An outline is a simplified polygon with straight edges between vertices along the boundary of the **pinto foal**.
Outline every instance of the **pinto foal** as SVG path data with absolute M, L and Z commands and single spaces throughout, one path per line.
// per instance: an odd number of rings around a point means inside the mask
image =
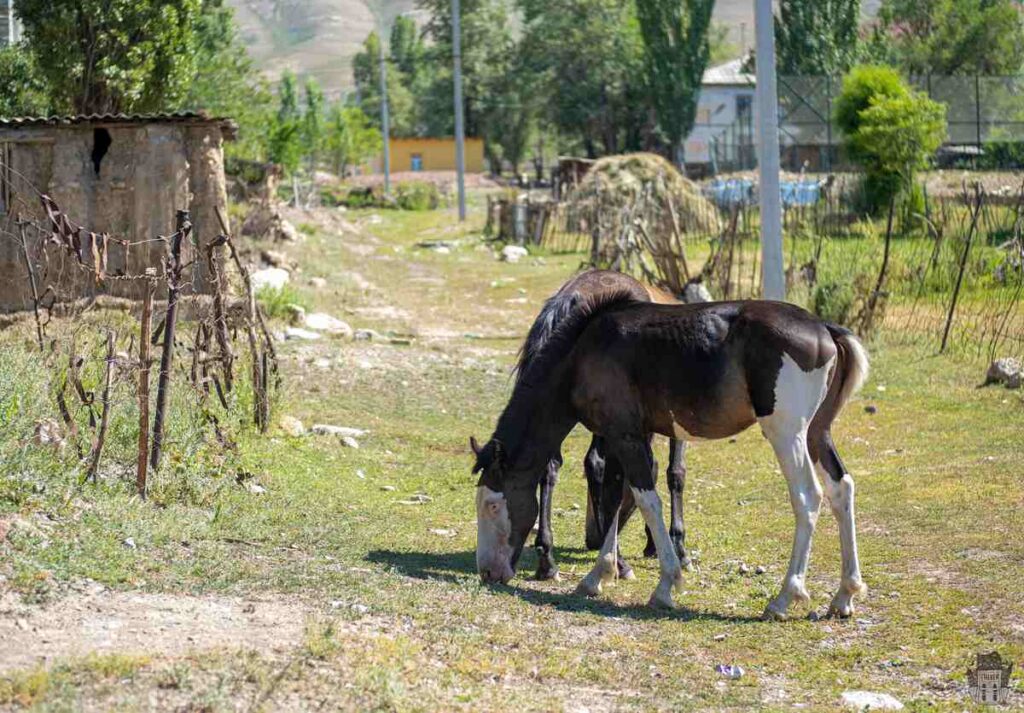
M 540 475 L 577 422 L 606 440 L 608 456 L 617 462 L 655 542 L 662 574 L 650 604 L 673 607 L 671 590 L 682 584 L 682 568 L 662 518 L 661 500 L 654 488 L 654 460 L 650 442 L 652 432 L 675 438 L 728 438 L 757 422 L 772 446 L 787 481 L 796 527 L 789 567 L 778 595 L 767 606 L 765 616 L 784 619 L 792 602 L 809 600 L 805 582 L 811 540 L 822 499 L 821 477 L 839 526 L 843 577 L 829 608 L 832 615 L 851 616 L 854 596 L 863 591 L 855 538 L 854 485 L 831 439 L 831 423 L 868 374 L 868 354 L 849 331 L 825 323 L 796 306 L 777 302 L 745 301 L 672 306 L 638 302 L 628 293 L 593 298 L 567 318 L 518 380 L 491 439 L 477 453 L 478 570 L 486 581 L 508 581 L 538 513 L 537 488 Z M 578 591 L 593 596 L 616 577 L 617 523 L 611 522 L 594 569 L 582 580 Z
M 628 295 L 636 301 L 679 305 L 679 300 L 659 289 L 646 285 L 623 273 L 607 270 L 588 270 L 570 279 L 546 302 L 535 320 L 521 349 L 515 371 L 518 383 L 529 368 L 531 361 L 540 354 L 564 321 L 589 304 L 614 295 Z M 616 461 L 607 457 L 604 438 L 594 435 L 584 461 L 584 467 L 588 488 L 585 537 L 587 548 L 595 550 L 601 549 L 610 521 L 619 512 L 618 526 L 620 531 L 636 508 L 627 490 L 623 503 L 623 477 Z M 554 452 L 550 457 L 540 481 L 540 508 L 535 546 L 538 556 L 536 578 L 542 580 L 558 578 L 558 569 L 554 559 L 551 519 L 552 497 L 562 463 L 561 452 Z M 669 535 L 684 567 L 689 568 L 690 560 L 685 548 L 685 530 L 682 498 L 685 485 L 685 441 L 671 437 L 666 475 L 670 496 L 670 518 Z M 617 554 L 618 577 L 630 578 L 634 575 L 628 564 Z M 644 556 L 656 557 L 656 549 L 650 530 L 646 528 L 647 540 Z M 478 449 L 474 439 L 472 447 Z

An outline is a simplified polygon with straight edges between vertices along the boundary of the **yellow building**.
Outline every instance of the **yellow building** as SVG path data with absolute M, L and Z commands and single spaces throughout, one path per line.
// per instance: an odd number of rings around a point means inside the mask
M 431 137 L 390 138 L 390 168 L 392 172 L 445 171 L 456 171 L 455 140 L 451 137 L 435 138 Z M 466 137 L 465 142 L 465 169 L 467 173 L 481 173 L 485 170 L 483 144 L 483 139 Z M 374 162 L 373 171 L 382 172 L 383 161 L 382 157 Z

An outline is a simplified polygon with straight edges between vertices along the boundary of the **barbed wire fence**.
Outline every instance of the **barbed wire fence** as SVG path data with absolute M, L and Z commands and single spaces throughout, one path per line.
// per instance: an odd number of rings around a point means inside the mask
M 844 174 L 823 179 L 801 179 L 784 188 L 784 247 L 788 298 L 866 334 L 881 331 L 898 340 L 972 359 L 1024 352 L 1024 183 L 1016 191 L 963 184 L 958 192 L 924 197 L 923 210 L 896 210 L 892 221 L 863 214 L 858 175 Z M 743 299 L 760 297 L 760 226 L 755 183 L 747 178 L 705 183 L 705 202 L 692 201 L 671 211 L 641 191 L 634 203 L 532 199 L 524 204 L 520 240 L 556 252 L 587 253 L 586 265 L 620 269 L 679 294 L 686 281 L 702 281 L 715 299 Z M 514 240 L 517 231 L 497 223 L 511 211 L 495 209 L 491 234 Z
M 29 318 L 60 424 L 44 418 L 36 422 L 36 441 L 71 445 L 85 482 L 96 482 L 104 459 L 109 456 L 111 471 L 133 472 L 136 492 L 145 498 L 150 478 L 160 467 L 166 445 L 176 442 L 186 453 L 210 434 L 224 451 L 237 451 L 238 445 L 223 421 L 251 402 L 253 424 L 262 433 L 269 428 L 272 396 L 280 382 L 274 342 L 255 296 L 247 268 L 235 248 L 225 217 L 218 211 L 222 232 L 184 260 L 182 246 L 193 240 L 189 211 L 178 211 L 174 233 L 140 241 L 88 230 L 70 219 L 53 198 L 30 187 L 40 206 L 34 210 L 18 195 L 0 221 L 0 239 L 13 243 L 21 256 L 23 275 L 7 275 L 7 279 L 24 281 L 28 310 L 6 322 Z M 130 282 L 139 300 L 98 296 L 75 299 L 73 288 L 84 278 L 103 288 Z M 128 272 L 130 251 L 150 242 L 162 246 L 160 264 L 135 273 Z M 133 410 L 137 410 L 133 452 L 115 452 L 111 453 L 107 438 L 115 421 L 120 432 L 129 427 Z M 81 315 L 110 306 L 130 313 L 141 308 L 139 320 L 61 320 L 56 318 Z M 212 279 L 211 294 L 207 300 L 196 294 L 191 274 L 202 261 Z M 231 260 L 245 296 L 240 300 L 229 299 L 227 258 Z M 190 298 L 192 335 L 181 335 L 183 298 Z M 236 371 L 239 355 L 247 350 L 251 373 L 244 379 Z M 158 361 L 155 401 L 149 385 L 153 363 Z M 189 416 L 177 423 L 168 421 L 172 412 Z M 168 408 L 173 400 L 179 410 Z

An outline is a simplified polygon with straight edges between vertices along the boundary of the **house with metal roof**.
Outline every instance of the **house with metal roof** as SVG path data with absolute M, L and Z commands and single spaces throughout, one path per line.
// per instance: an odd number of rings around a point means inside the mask
M 131 242 L 131 247 L 113 246 L 105 257 L 108 274 L 142 274 L 148 267 L 160 267 L 165 245 L 154 238 L 174 233 L 176 210 L 189 209 L 193 226 L 190 244 L 183 248 L 183 260 L 190 263 L 206 243 L 221 232 L 217 211 L 226 211 L 223 141 L 233 139 L 236 126 L 229 120 L 192 112 L 159 114 L 124 114 L 0 119 L 0 229 L 9 237 L 18 218 L 42 222 L 44 217 L 38 194 L 48 194 L 74 223 L 95 234 L 106 234 Z M 68 255 L 40 244 L 29 247 L 33 256 L 45 251 L 46 283 L 61 301 L 102 294 L 137 298 L 138 282 L 112 280 L 99 284 L 84 270 L 59 268 Z M 30 304 L 26 279 L 7 279 L 25 273 L 21 246 L 14 240 L 0 239 L 0 312 L 24 309 Z M 202 259 L 193 262 L 190 279 L 194 292 L 209 292 L 210 286 Z M 84 255 L 97 254 L 85 246 Z
M 684 141 L 684 159 L 689 172 L 702 175 L 752 168 L 756 164 L 754 127 L 755 105 L 755 75 L 743 71 L 744 60 L 737 59 L 707 69 L 703 77 L 693 130 Z

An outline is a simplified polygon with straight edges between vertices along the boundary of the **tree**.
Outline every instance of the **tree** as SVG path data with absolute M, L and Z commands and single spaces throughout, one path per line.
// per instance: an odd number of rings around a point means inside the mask
M 647 92 L 644 83 L 636 80 L 644 75 L 644 50 L 633 0 L 518 0 L 522 11 L 523 35 L 519 50 L 527 61 L 526 70 L 537 78 L 537 90 L 530 99 L 543 122 L 557 131 L 574 151 L 580 149 L 589 157 L 651 147 L 654 139 Z
M 873 45 L 890 56 L 910 75 L 951 75 L 958 74 L 1017 75 L 1024 64 L 1024 23 L 1018 3 L 1013 0 L 885 0 L 880 10 Z
M 375 156 L 381 152 L 383 144 L 381 133 L 361 109 L 357 107 L 334 104 L 331 108 L 327 120 L 325 146 L 329 159 L 337 175 L 344 177 L 350 166 L 358 165 Z
M 836 123 L 843 132 L 847 149 L 852 158 L 865 168 L 865 191 L 869 208 L 877 213 L 883 210 L 898 196 L 914 197 L 914 172 L 923 167 L 946 138 L 946 108 L 919 92 L 912 90 L 892 67 L 864 65 L 855 67 L 843 80 L 843 88 L 836 101 L 835 112 Z
M 682 165 L 682 140 L 693 128 L 702 79 L 710 54 L 709 31 L 714 0 L 636 0 L 637 13 L 645 50 L 646 82 L 659 127 L 664 133 L 678 165 Z
M 204 0 L 202 11 L 197 27 L 197 69 L 181 108 L 205 111 L 211 115 L 229 117 L 236 121 L 239 127 L 237 140 L 225 144 L 225 152 L 229 155 L 256 160 L 267 160 L 268 136 L 272 130 L 272 98 L 266 83 L 259 75 L 240 40 L 232 9 L 224 5 L 224 0 Z
M 5 117 L 35 116 L 46 115 L 50 109 L 45 83 L 40 75 L 32 54 L 24 45 L 18 44 L 0 48 L 0 87 L 4 87 L 4 91 L 0 93 L 0 116 Z
M 778 61 L 778 72 L 782 75 L 836 76 L 845 73 L 858 60 L 861 0 L 780 0 L 778 14 L 775 19 L 775 33 Z
M 391 30 L 389 56 L 393 67 L 402 74 L 403 83 L 407 86 L 414 84 L 421 70 L 425 49 L 414 20 L 401 14 L 395 20 Z
M 201 15 L 202 0 L 19 0 L 18 13 L 24 27 L 24 34 L 40 72 L 47 84 L 53 110 L 62 112 L 95 113 L 159 111 L 182 102 L 196 73 L 197 26 Z
M 309 165 L 311 177 L 316 170 L 323 141 L 324 125 L 324 99 L 322 90 L 315 79 L 308 78 L 305 85 L 305 110 L 302 120 L 302 126 L 301 135 Z
M 377 129 L 381 127 L 380 65 L 379 66 L 380 38 L 376 32 L 370 32 L 363 44 L 363 49 L 353 57 L 353 76 L 356 88 L 357 104 L 373 122 Z M 410 136 L 419 134 L 416 121 L 415 104 L 411 91 L 404 83 L 404 75 L 389 59 L 387 75 L 387 86 L 390 132 L 392 136 Z
M 298 107 L 298 101 L 295 75 L 287 69 L 282 75 L 279 87 L 279 98 L 278 111 L 269 131 L 268 149 L 269 159 L 273 162 L 280 164 L 287 172 L 293 174 L 298 168 L 303 155 L 302 145 L 301 118 Z

